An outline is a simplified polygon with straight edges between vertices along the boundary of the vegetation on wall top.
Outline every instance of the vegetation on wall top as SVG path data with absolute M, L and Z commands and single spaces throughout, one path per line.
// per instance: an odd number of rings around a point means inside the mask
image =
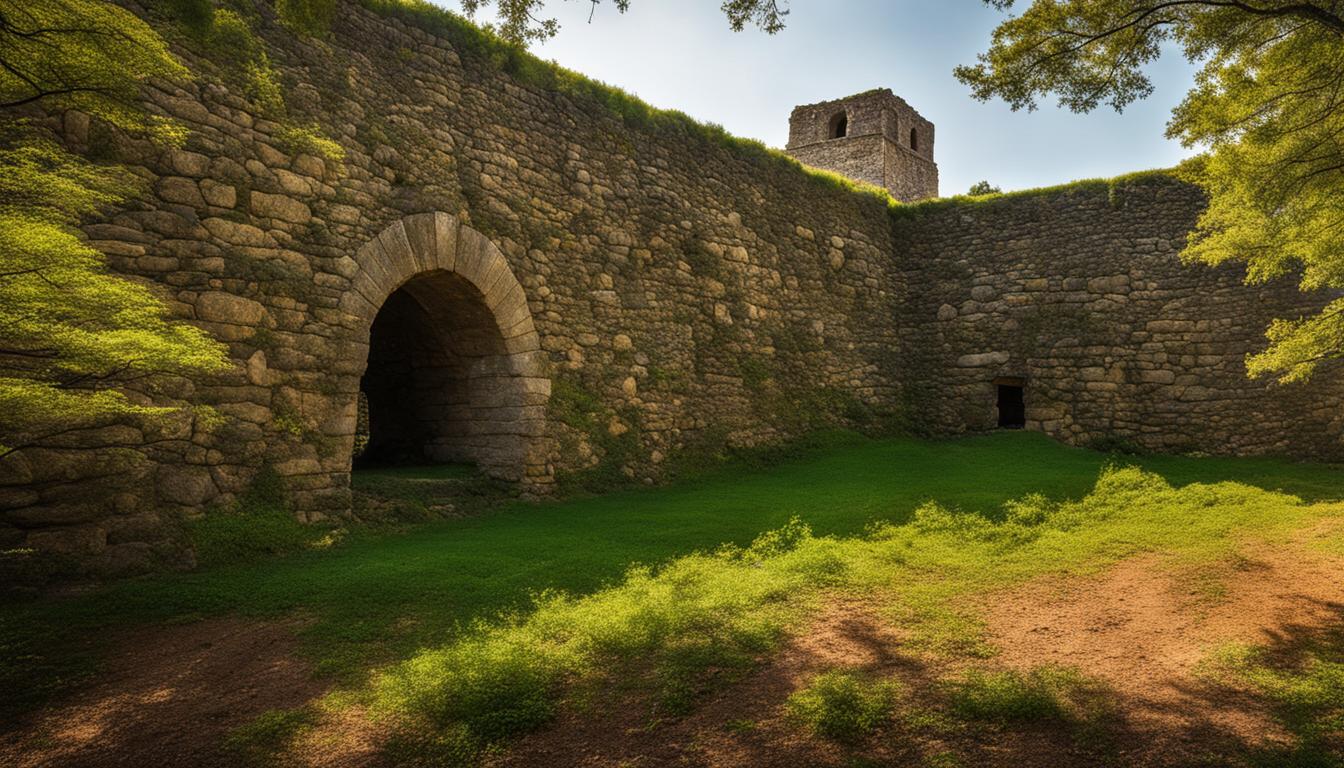
M 823 186 L 874 198 L 889 206 L 900 205 L 885 189 L 852 180 L 838 174 L 806 166 L 781 151 L 769 147 L 757 140 L 734 136 L 720 125 L 700 122 L 680 111 L 660 109 L 617 87 L 606 84 L 536 56 L 521 46 L 452 13 L 423 0 L 357 0 L 361 6 L 380 15 L 399 19 L 403 22 L 448 41 L 459 55 L 509 75 L 522 84 L 567 96 L 582 104 L 593 105 L 614 115 L 627 126 L 656 134 L 685 136 L 725 150 L 759 167 L 802 173 Z
M 1151 169 L 1105 178 L 1082 179 L 1055 185 L 1004 192 L 998 191 L 982 194 L 971 193 L 898 205 L 892 210 L 902 217 L 961 207 L 991 205 L 1012 201 L 1055 196 L 1088 191 L 1105 191 L 1113 202 L 1118 202 L 1121 196 L 1119 191 L 1128 186 L 1149 181 L 1179 183 L 1183 180 L 1176 169 Z
M 1230 261 L 1245 262 L 1247 282 L 1260 283 L 1286 276 L 1296 277 L 1303 291 L 1331 289 L 1329 304 L 1312 317 L 1278 319 L 1268 330 L 1269 349 L 1246 360 L 1251 376 L 1272 375 L 1286 382 L 1308 379 L 1321 362 L 1344 357 L 1344 272 L 1344 175 L 1340 138 L 1344 131 L 1344 95 L 1339 86 L 1344 73 L 1344 10 L 1339 2 L 1259 0 L 1249 2 L 1137 0 L 1121 3 L 1104 0 L 1032 0 L 1021 14 L 1006 20 L 994 31 L 991 45 L 976 65 L 959 67 L 955 74 L 980 99 L 1001 98 L 1014 109 L 1034 109 L 1039 99 L 1051 94 L 1072 111 L 1086 112 L 1103 105 L 1119 110 L 1154 91 L 1145 65 L 1174 48 L 1199 69 L 1193 88 L 1173 111 L 1166 135 L 1202 153 L 1181 166 L 1182 176 L 1206 189 L 1209 201 L 1182 256 L 1187 260 L 1215 265 Z M 1002 10 L 1013 8 L 1015 0 L 984 0 Z
M 245 3 L 229 7 L 216 7 L 214 0 L 165 0 L 163 5 L 169 17 L 178 23 L 192 43 L 206 54 L 211 64 L 219 65 L 221 75 L 239 88 L 260 110 L 264 116 L 281 124 L 275 137 L 293 152 L 310 154 L 338 162 L 344 159 L 344 149 L 336 142 L 326 137 L 317 124 L 299 122 L 291 115 L 278 74 L 271 61 L 265 43 L 254 31 L 255 10 Z M 287 28 L 301 35 L 324 36 L 330 28 L 336 0 L 279 0 L 276 5 L 278 18 Z

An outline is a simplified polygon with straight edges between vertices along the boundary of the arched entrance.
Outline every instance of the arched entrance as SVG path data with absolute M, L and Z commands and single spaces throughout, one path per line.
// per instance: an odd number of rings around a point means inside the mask
M 413 215 L 389 227 L 356 256 L 359 269 L 343 307 L 359 318 L 367 363 L 362 371 L 359 388 L 367 402 L 367 443 L 355 457 L 354 421 L 348 442 L 352 464 L 471 462 L 491 476 L 540 486 L 550 481 L 544 448 L 545 406 L 551 390 L 524 291 L 501 253 L 488 239 L 445 213 Z

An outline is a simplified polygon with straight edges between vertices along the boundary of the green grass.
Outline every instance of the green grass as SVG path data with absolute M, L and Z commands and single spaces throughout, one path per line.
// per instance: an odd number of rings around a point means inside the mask
M 846 743 L 853 743 L 869 735 L 892 717 L 900 689 L 894 681 L 873 679 L 869 676 L 856 671 L 832 670 L 817 675 L 787 699 L 785 707 L 790 716 L 816 735 Z
M 187 531 L 196 552 L 198 565 L 207 569 L 228 564 L 245 563 L 269 556 L 287 554 L 312 546 L 323 540 L 328 531 L 320 527 L 305 525 L 279 506 L 249 506 L 227 510 L 217 510 L 187 524 Z
M 1201 666 L 1206 678 L 1264 702 L 1291 738 L 1291 743 L 1260 748 L 1252 754 L 1253 764 L 1265 766 L 1291 765 L 1306 768 L 1337 768 L 1344 765 L 1344 627 L 1335 626 L 1327 632 L 1302 635 L 1282 635 L 1271 645 L 1229 644 L 1214 650 Z
M 527 728 L 547 718 L 571 680 L 629 662 L 670 712 L 687 706 L 713 681 L 715 669 L 741 668 L 773 646 L 827 590 L 888 591 L 894 616 L 918 629 L 930 649 L 954 650 L 979 644 L 975 618 L 957 609 L 956 596 L 1019 580 L 1048 568 L 1090 568 L 1146 548 L 1186 549 L 1189 556 L 1223 556 L 1245 530 L 1265 532 L 1323 514 L 1273 490 L 1281 489 L 1310 501 L 1344 499 L 1344 475 L 1330 468 L 1268 460 L 1123 457 L 1162 477 L 1121 475 L 1091 491 L 1109 456 L 1062 446 L 1034 433 L 1009 433 L 947 442 L 847 437 L 765 468 L 729 467 L 680 485 L 537 505 L 511 503 L 486 514 L 427 523 L 403 535 L 353 533 L 337 546 L 186 574 L 125 582 L 74 598 L 7 605 L 0 616 L 0 688 L 21 692 L 6 703 L 18 710 L 78 683 L 99 648 L 69 638 L 102 638 L 115 627 L 233 613 L 260 617 L 305 614 L 304 647 L 321 671 L 357 687 L 378 667 L 377 698 L 389 711 L 462 729 L 467 743 Z M 762 531 L 786 530 L 750 546 Z M 795 516 L 811 528 L 787 528 Z M 1234 484 L 1171 487 L 1232 480 Z
M 657 693 L 671 668 L 676 678 L 701 683 L 719 669 L 745 666 L 772 650 L 790 630 L 800 625 L 827 595 L 842 592 L 891 603 L 896 618 L 922 637 L 954 642 L 928 642 L 930 652 L 960 654 L 983 643 L 977 626 L 959 619 L 957 600 L 1052 572 L 1089 572 L 1141 551 L 1167 551 L 1187 562 L 1218 560 L 1252 540 L 1280 537 L 1340 508 L 1332 505 L 1309 506 L 1294 497 L 1234 482 L 1174 487 L 1160 476 L 1130 467 L 1104 469 L 1091 492 L 1077 501 L 1054 501 L 1037 493 L 1006 503 L 998 516 L 954 511 L 931 502 L 920 507 L 908 523 L 880 523 L 861 536 L 816 536 L 798 520 L 760 537 L 751 546 L 683 556 L 658 569 L 634 568 L 620 582 L 585 596 L 549 595 L 507 620 L 480 623 L 469 632 L 382 671 L 373 686 L 375 706 L 420 732 L 462 728 L 481 744 L 495 744 L 550 720 L 572 681 L 629 676 L 629 665 L 652 667 L 648 688 Z M 1022 720 L 1057 719 L 1089 726 L 1103 717 L 1105 697 L 1077 675 L 1058 669 L 1028 673 L 975 674 L 960 684 L 954 697 L 957 709 L 970 716 Z M 818 724 L 829 717 L 820 691 L 810 695 Z M 827 694 L 844 699 L 843 685 L 827 680 Z
M 1106 690 L 1071 668 L 1044 666 L 1025 671 L 1011 670 L 990 671 L 972 670 L 961 679 L 950 683 L 950 702 L 954 712 L 967 719 L 1002 723 L 1013 722 L 1090 722 L 1096 720 L 1105 707 Z
M 316 721 L 316 713 L 308 709 L 269 710 L 247 724 L 231 732 L 225 740 L 225 746 L 243 766 L 260 766 L 280 765 L 273 756 L 287 747 L 298 737 L 313 726 Z

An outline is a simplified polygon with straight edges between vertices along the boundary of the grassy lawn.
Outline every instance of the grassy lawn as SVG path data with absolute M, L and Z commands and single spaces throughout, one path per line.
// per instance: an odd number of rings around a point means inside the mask
M 556 675 L 589 673 L 607 658 L 659 657 L 662 692 L 675 699 L 689 670 L 751 657 L 770 647 L 822 589 L 886 590 L 908 618 L 928 624 L 931 646 L 968 633 L 943 606 L 957 594 L 1057 567 L 1099 562 L 1170 542 L 1195 554 L 1216 553 L 1237 530 L 1268 530 L 1318 513 L 1277 491 L 1311 502 L 1344 500 L 1344 474 L 1333 468 L 1279 461 L 1168 457 L 1113 457 L 1063 446 L 1034 433 L 1016 432 L 941 442 L 837 436 L 770 466 L 737 466 L 673 486 L 542 504 L 511 504 L 482 515 L 427 523 L 399 534 L 352 534 L 334 546 L 191 573 L 126 582 L 70 599 L 4 606 L 1 642 L 6 658 L 0 687 L 27 692 L 11 701 L 20 708 L 70 684 L 87 668 L 78 651 L 97 651 L 57 639 L 100 637 L 113 627 L 223 614 L 308 616 L 305 645 L 323 671 L 362 685 L 361 671 L 395 663 L 371 688 L 389 710 L 467 728 L 471 739 L 501 737 L 547 717 Z M 1112 460 L 1153 474 L 1124 477 L 1109 494 L 1087 496 Z M 465 668 L 494 681 L 470 690 L 453 687 Z M 728 543 L 747 548 L 762 532 L 782 530 L 745 550 L 693 558 Z M 893 575 L 938 574 L 906 588 L 892 583 Z M 484 711 L 503 712 L 504 721 L 472 719 Z M 1181 492 L 1181 485 L 1231 483 Z M 666 567 L 660 570 L 630 570 L 637 563 Z M 493 663 L 505 671 L 489 678 Z

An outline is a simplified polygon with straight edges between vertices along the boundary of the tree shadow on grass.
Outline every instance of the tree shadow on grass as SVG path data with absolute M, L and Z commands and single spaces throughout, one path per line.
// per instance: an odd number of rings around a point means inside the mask
M 978 766 L 1012 768 L 1052 768 L 1063 765 L 1134 766 L 1292 766 L 1334 768 L 1344 763 L 1344 606 L 1324 604 L 1338 619 L 1329 627 L 1284 624 L 1268 634 L 1271 639 L 1251 652 L 1220 661 L 1216 655 L 1193 677 L 1167 681 L 1178 695 L 1123 692 L 1105 682 L 1065 670 L 1009 672 L 985 705 L 967 708 L 963 700 L 971 669 L 1003 671 L 992 662 L 937 659 L 909 652 L 901 646 L 901 633 L 861 608 L 832 611 L 752 672 L 709 693 L 684 717 L 661 717 L 652 702 L 626 689 L 608 689 L 598 706 L 566 707 L 552 725 L 515 743 L 497 765 L 520 767 L 578 764 L 597 766 L 731 765 L 742 766 Z M 896 681 L 904 692 L 890 718 L 867 736 L 845 744 L 809 734 L 787 716 L 784 701 L 817 674 L 832 669 L 858 670 L 871 679 Z M 1042 701 L 1031 679 L 1043 676 L 1050 701 Z
M 1096 719 L 1067 719 L 1053 723 L 1023 721 L 998 731 L 970 730 L 960 739 L 957 752 L 971 765 L 1022 767 L 1075 764 L 1131 766 L 1221 766 L 1325 768 L 1344 766 L 1344 604 L 1311 600 L 1332 617 L 1327 625 L 1284 624 L 1265 633 L 1268 639 L 1254 646 L 1231 644 L 1212 650 L 1192 676 L 1164 681 L 1176 695 L 1154 692 L 1123 693 L 1100 683 L 1097 689 L 1106 699 L 1105 715 Z M 1067 741 L 1059 738 L 1060 728 L 1069 734 Z

